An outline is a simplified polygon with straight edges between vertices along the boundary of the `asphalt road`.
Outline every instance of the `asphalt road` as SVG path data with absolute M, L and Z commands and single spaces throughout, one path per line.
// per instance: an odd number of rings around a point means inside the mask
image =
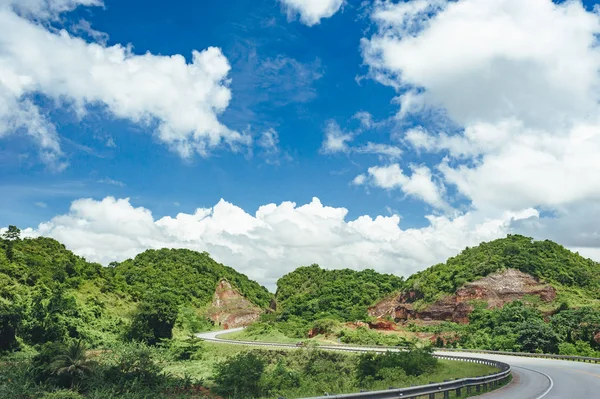
M 590 398 L 600 398 L 600 365 L 594 364 L 560 360 L 529 358 L 514 356 L 508 356 L 485 354 L 462 353 L 462 356 L 476 357 L 505 362 L 511 365 L 513 372 L 513 383 L 499 390 L 480 397 L 488 399 L 567 399 Z M 450 355 L 461 355 L 461 353 L 443 352 Z
M 487 399 L 583 399 L 591 398 L 600 399 L 600 365 L 594 364 L 560 360 L 542 359 L 513 356 L 451 352 L 439 352 L 446 355 L 481 358 L 500 361 L 512 365 L 513 382 L 507 386 L 479 397 Z M 218 341 L 218 335 L 223 334 L 223 331 L 198 334 L 199 338 Z M 227 332 L 241 331 L 241 328 L 228 330 Z M 365 348 L 354 348 L 359 351 Z

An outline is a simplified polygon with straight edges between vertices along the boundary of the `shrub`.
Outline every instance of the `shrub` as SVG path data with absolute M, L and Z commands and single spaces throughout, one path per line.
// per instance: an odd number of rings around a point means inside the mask
M 53 392 L 49 393 L 45 393 L 41 398 L 42 399 L 85 399 L 82 395 L 77 392 L 70 390 L 60 390 Z
M 202 360 L 202 351 L 204 347 L 203 341 L 195 337 L 192 337 L 183 341 L 175 340 L 171 341 L 168 349 L 171 356 L 173 360 L 179 361 L 192 360 Z
M 138 306 L 128 335 L 130 339 L 152 345 L 156 344 L 163 340 L 172 338 L 172 331 L 178 316 L 178 298 L 173 294 L 164 290 L 163 292 L 151 292 L 146 297 Z
M 405 352 L 387 352 L 383 354 L 368 353 L 360 355 L 356 369 L 356 375 L 358 380 L 361 385 L 367 385 L 373 381 L 382 380 L 391 375 L 390 370 L 395 372 L 400 368 L 405 375 L 415 376 L 419 376 L 425 373 L 433 371 L 437 365 L 437 359 L 432 356 L 431 350 L 427 349 L 415 349 Z
M 215 392 L 230 398 L 256 398 L 262 395 L 260 383 L 265 367 L 265 362 L 262 358 L 251 352 L 244 352 L 236 355 L 216 365 L 213 378 L 216 384 Z
M 272 369 L 264 373 L 261 383 L 262 390 L 265 395 L 274 396 L 282 393 L 286 390 L 297 388 L 299 387 L 301 382 L 299 373 L 285 366 L 284 362 L 280 359 Z
M 124 390 L 141 385 L 150 389 L 163 383 L 165 379 L 162 369 L 154 360 L 155 350 L 142 343 L 128 343 L 116 346 L 109 352 L 103 354 L 100 362 L 102 366 L 102 371 L 98 376 L 102 381 L 97 381 L 95 386 L 101 386 L 103 381 L 110 384 L 118 386 Z
M 410 346 L 410 342 L 403 337 L 397 335 L 385 334 L 375 331 L 373 331 L 365 327 L 360 327 L 354 330 L 348 329 L 341 330 L 339 336 L 340 340 L 344 343 L 352 344 L 367 345 L 403 346 Z

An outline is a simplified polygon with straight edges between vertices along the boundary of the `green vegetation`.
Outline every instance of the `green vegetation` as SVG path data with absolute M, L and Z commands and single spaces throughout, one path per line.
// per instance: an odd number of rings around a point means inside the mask
M 237 272 L 212 260 L 207 254 L 184 250 L 147 251 L 134 259 L 105 268 L 75 255 L 55 240 L 47 238 L 21 239 L 19 229 L 12 225 L 0 240 L 0 361 L 5 367 L 0 367 L 0 398 L 166 398 L 186 398 L 198 391 L 201 382 L 190 376 L 172 376 L 163 370 L 169 362 L 197 361 L 202 358 L 202 344 L 196 339 L 188 338 L 191 333 L 215 328 L 205 315 L 219 281 L 226 279 L 253 303 L 264 308 L 270 304 L 272 295 L 263 287 Z
M 397 290 L 402 287 L 403 279 L 394 275 L 376 273 L 372 270 L 354 271 L 349 269 L 337 270 L 325 270 L 316 265 L 301 267 L 278 279 L 276 296 L 279 319 L 285 321 L 296 317 L 308 321 L 326 318 L 332 318 L 344 321 L 364 320 L 367 316 L 367 308 L 383 297 Z
M 476 247 L 466 249 L 445 263 L 433 266 L 408 278 L 403 289 L 414 291 L 425 303 L 430 303 L 443 296 L 453 294 L 464 284 L 486 276 L 491 273 L 508 268 L 514 268 L 553 285 L 561 291 L 568 293 L 576 301 L 581 300 L 600 299 L 600 265 L 592 260 L 584 258 L 549 240 L 541 241 L 518 235 L 509 235 L 505 238 L 481 244 Z
M 273 296 L 263 287 L 231 268 L 215 262 L 207 252 L 200 253 L 184 249 L 162 249 L 160 250 L 148 250 L 131 260 L 127 260 L 114 266 L 112 283 L 117 290 L 131 294 L 136 299 L 142 298 L 148 290 L 161 290 L 165 289 L 171 292 L 183 301 L 189 302 L 198 307 L 205 306 L 211 302 L 216 286 L 220 280 L 226 279 L 250 301 L 261 308 L 268 308 Z
M 348 269 L 338 270 L 329 270 L 321 269 L 317 264 L 305 267 L 300 267 L 278 280 L 276 296 L 277 309 L 275 313 L 264 315 L 262 322 L 270 324 L 275 329 L 288 337 L 299 338 L 305 338 L 310 329 L 322 334 L 337 328 L 340 322 L 363 320 L 368 318 L 367 313 L 368 307 L 376 303 L 376 301 L 400 289 L 403 283 L 403 279 L 394 275 L 381 274 L 371 270 L 356 271 Z
M 410 325 L 409 329 L 415 332 L 427 332 L 436 334 L 441 337 L 446 337 L 445 345 L 441 338 L 437 341 L 437 346 L 457 347 L 463 348 L 536 353 L 548 353 L 583 356 L 600 357 L 600 343 L 597 339 L 600 328 L 600 310 L 595 308 L 563 309 L 549 317 L 534 307 L 519 301 L 515 301 L 506 305 L 502 308 L 490 309 L 480 306 L 470 315 L 469 324 L 463 325 L 452 323 L 442 323 L 438 325 L 420 327 L 414 324 Z
M 327 352 L 314 348 L 305 350 L 279 351 L 254 350 L 237 354 L 216 365 L 214 377 L 216 384 L 215 390 L 223 396 L 231 398 L 257 398 L 321 396 L 327 394 L 348 393 L 357 392 L 364 389 L 375 390 L 414 385 L 426 384 L 430 382 L 492 373 L 497 370 L 491 367 L 468 363 L 439 361 L 432 357 L 431 352 L 425 349 L 418 349 L 408 352 L 379 354 L 369 353 L 360 355 L 343 353 Z
M 20 239 L 20 230 L 12 225 L 0 240 L 0 398 L 91 399 L 185 399 L 221 395 L 225 397 L 300 397 L 402 386 L 489 373 L 490 367 L 437 361 L 410 333 L 379 332 L 368 329 L 367 307 L 397 291 L 413 289 L 422 303 L 450 294 L 460 285 L 502 268 L 515 267 L 556 286 L 560 297 L 549 311 L 535 296 L 490 311 L 483 303 L 477 305 L 468 325 L 448 323 L 424 327 L 413 325 L 408 329 L 438 334 L 437 344 L 472 348 L 600 356 L 600 309 L 582 304 L 594 304 L 600 299 L 598 265 L 548 241 L 538 242 L 517 235 L 465 250 L 462 254 L 403 281 L 397 276 L 380 274 L 373 271 L 325 270 L 316 265 L 300 268 L 280 279 L 275 297 L 257 283 L 210 258 L 208 254 L 184 250 L 147 251 L 130 260 L 106 268 L 74 255 L 58 242 L 48 238 Z M 255 305 L 267 310 L 275 298 L 277 310 L 264 312 L 261 321 L 234 335 L 239 339 L 293 342 L 305 341 L 310 330 L 313 341 L 410 347 L 408 352 L 377 355 L 322 352 L 311 344 L 306 349 L 277 351 L 246 350 L 240 346 L 216 345 L 198 340 L 190 334 L 215 327 L 206 315 L 217 285 L 223 278 Z

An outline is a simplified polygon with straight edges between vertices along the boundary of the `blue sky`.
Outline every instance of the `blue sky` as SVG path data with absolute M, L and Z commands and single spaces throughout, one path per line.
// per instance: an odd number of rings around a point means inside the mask
M 212 252 L 214 256 L 269 284 L 283 269 L 315 261 L 330 267 L 374 268 L 403 275 L 447 258 L 466 246 L 514 232 L 554 239 L 595 258 L 600 251 L 599 231 L 587 221 L 599 212 L 600 180 L 594 151 L 600 143 L 598 114 L 599 18 L 595 2 L 568 2 L 500 0 L 494 4 L 480 0 L 345 1 L 271 0 L 198 1 L 32 0 L 26 3 L 9 0 L 0 3 L 0 20 L 10 31 L 0 43 L 4 80 L 0 79 L 0 151 L 0 226 L 14 224 L 27 229 L 29 235 L 52 235 L 80 254 L 105 264 L 156 246 L 179 246 Z M 100 223 L 113 217 L 116 224 L 136 221 L 130 233 Z M 266 204 L 276 204 L 276 211 L 264 217 L 254 213 Z M 124 248 L 111 254 L 110 247 L 120 239 Z M 207 218 L 197 216 L 197 208 L 208 210 Z M 269 234 L 290 239 L 277 242 Z M 252 254 L 241 258 L 240 247 Z M 199 217 L 192 225 L 183 219 Z
M 422 205 L 387 192 L 366 194 L 364 189 L 350 186 L 349 182 L 377 157 L 370 156 L 352 157 L 352 162 L 345 156 L 324 156 L 319 153 L 326 123 L 331 119 L 348 128 L 359 125 L 351 117 L 358 111 L 368 111 L 377 119 L 389 118 L 397 107 L 390 103 L 395 91 L 366 78 L 357 84 L 356 78 L 369 72 L 361 65 L 360 38 L 370 24 L 360 9 L 350 5 L 324 24 L 310 28 L 300 23 L 289 23 L 279 4 L 272 1 L 236 1 L 232 3 L 174 1 L 168 2 L 117 1 L 105 1 L 105 8 L 81 8 L 65 15 L 61 24 L 68 28 L 81 19 L 89 21 L 94 28 L 109 35 L 108 44 L 131 43 L 136 54 L 181 54 L 190 60 L 192 50 L 215 46 L 220 47 L 233 66 L 230 76 L 233 99 L 220 119 L 229 127 L 240 130 L 249 129 L 254 135 L 273 127 L 279 132 L 280 146 L 292 159 L 281 159 L 278 164 L 269 164 L 259 152 L 251 156 L 218 151 L 207 158 L 196 157 L 186 162 L 156 142 L 148 130 L 125 121 L 105 117 L 101 111 L 89 114 L 81 121 L 60 109 L 48 109 L 58 126 L 69 165 L 62 173 L 53 173 L 35 160 L 21 161 L 14 154 L 31 150 L 28 137 L 12 136 L 2 141 L 3 152 L 0 179 L 9 192 L 3 199 L 0 225 L 15 224 L 31 226 L 67 209 L 74 196 L 103 197 L 107 195 L 130 197 L 161 215 L 193 210 L 200 206 L 213 206 L 221 197 L 251 211 L 266 203 L 289 200 L 304 204 L 316 196 L 329 205 L 348 207 L 351 216 L 387 214 L 386 207 L 403 208 L 403 215 L 413 224 L 421 224 Z M 260 71 L 264 64 L 278 59 L 291 62 L 279 70 Z M 371 140 L 378 138 L 389 141 L 388 131 L 370 132 Z M 123 183 L 124 187 L 98 182 L 109 179 Z M 107 137 L 114 139 L 115 147 L 106 147 Z M 39 208 L 38 202 L 47 203 L 47 208 Z

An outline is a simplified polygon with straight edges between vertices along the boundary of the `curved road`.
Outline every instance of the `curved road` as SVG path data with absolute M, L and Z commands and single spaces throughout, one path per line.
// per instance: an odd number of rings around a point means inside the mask
M 439 353 L 447 355 L 491 359 L 511 364 L 513 375 L 513 382 L 507 386 L 479 397 L 487 399 L 560 399 L 600 398 L 600 365 L 594 364 L 560 360 L 542 359 L 524 357 L 500 355 L 467 353 L 457 353 L 444 351 Z M 197 337 L 211 341 L 225 341 L 218 338 L 224 331 L 197 334 Z M 343 346 L 347 350 L 365 351 L 365 348 Z M 239 331 L 243 328 L 227 330 L 226 332 Z

